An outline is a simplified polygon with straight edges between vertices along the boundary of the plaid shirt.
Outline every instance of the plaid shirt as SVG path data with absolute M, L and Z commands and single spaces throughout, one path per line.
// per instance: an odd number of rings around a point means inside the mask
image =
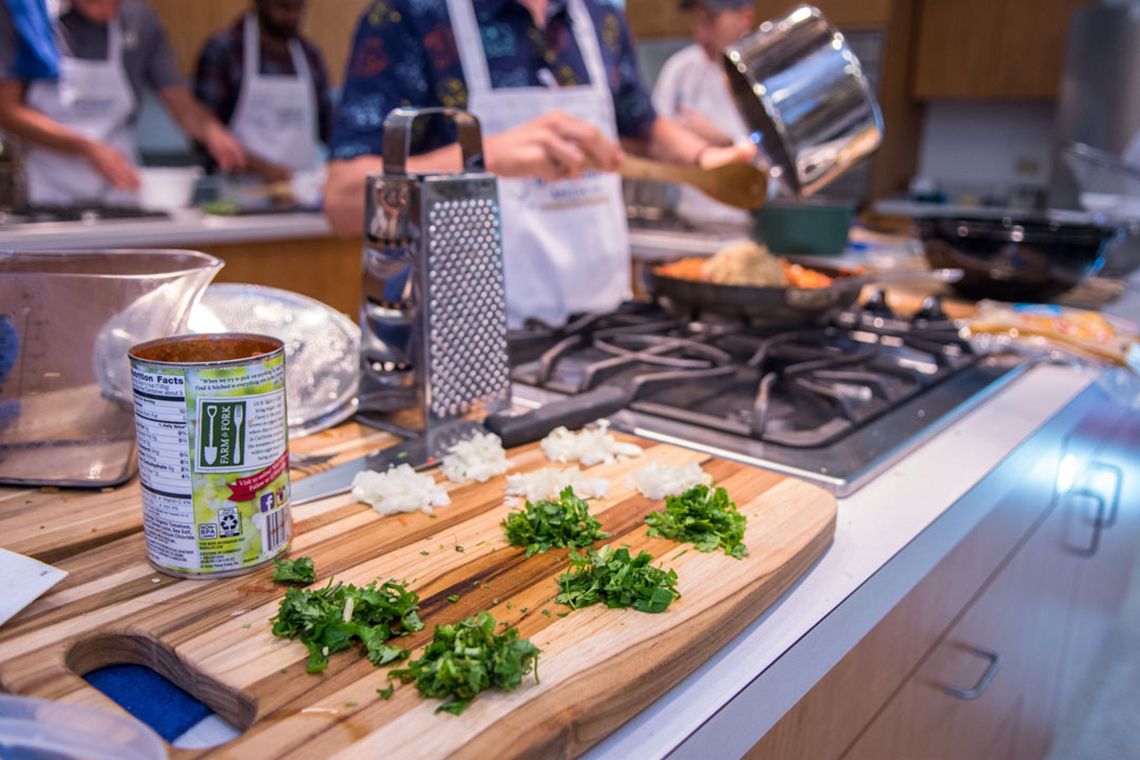
M 467 108 L 467 90 L 445 0 L 375 0 L 360 20 L 346 73 L 343 97 L 334 120 L 331 149 L 334 159 L 381 154 L 383 120 L 391 109 L 401 106 L 447 106 Z M 544 86 L 538 72 L 545 69 L 563 86 L 588 83 L 589 77 L 570 25 L 566 0 L 550 0 L 546 29 L 538 30 L 528 10 L 515 0 L 473 0 L 494 88 Z M 619 135 L 645 140 L 656 115 L 639 75 L 630 31 L 622 10 L 611 0 L 584 0 L 595 26 L 614 102 Z M 436 131 L 432 140 L 416 147 L 424 151 L 446 144 L 449 136 Z
M 243 16 L 233 25 L 215 35 L 206 42 L 198 58 L 194 86 L 195 96 L 225 124 L 229 124 L 237 105 L 242 81 L 244 55 Z M 320 141 L 328 145 L 332 115 L 332 107 L 327 72 L 322 55 L 316 47 L 303 38 L 298 38 L 311 73 L 317 98 L 317 111 Z M 263 46 L 259 69 L 263 75 L 296 75 L 291 59 L 286 50 L 283 55 L 269 53 Z

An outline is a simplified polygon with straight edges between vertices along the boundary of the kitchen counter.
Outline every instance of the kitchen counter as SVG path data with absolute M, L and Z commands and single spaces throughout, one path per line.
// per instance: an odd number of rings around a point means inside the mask
M 314 212 L 222 216 L 208 215 L 196 210 L 184 210 L 167 219 L 145 219 L 101 220 L 90 222 L 56 222 L 29 224 L 18 224 L 0 228 L 0 248 L 25 251 L 83 247 L 90 248 L 188 246 L 217 245 L 287 239 L 305 239 L 327 237 L 330 231 L 322 213 Z
M 786 596 L 698 670 L 590 751 L 591 757 L 737 756 L 744 753 L 923 578 L 989 511 L 1005 483 L 987 479 L 981 494 L 974 487 L 1056 413 L 1079 414 L 1085 396 L 1072 403 L 1100 374 L 1050 365 L 1032 368 L 857 493 L 840 501 L 839 522 L 834 544 Z M 302 441 L 300 448 L 310 455 L 360 446 L 338 434 Z M 18 489 L 0 489 L 0 519 L 6 506 L 22 504 Z M 71 507 L 77 510 L 80 496 L 72 495 Z
M 589 757 L 736 757 L 744 754 L 836 664 L 992 510 L 997 496 L 963 499 L 1001 461 L 1098 378 L 1099 373 L 1049 365 L 1033 368 L 852 496 L 839 500 L 839 521 L 833 546 L 785 597 L 688 678 L 593 749 Z M 990 491 L 999 493 L 1010 484 L 986 481 Z

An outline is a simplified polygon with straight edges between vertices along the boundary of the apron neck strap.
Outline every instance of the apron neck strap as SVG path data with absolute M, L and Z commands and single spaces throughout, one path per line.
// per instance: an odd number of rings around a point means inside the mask
M 473 0 L 447 0 L 448 12 L 468 91 L 472 94 L 486 93 L 492 89 L 491 80 L 481 35 L 475 13 Z

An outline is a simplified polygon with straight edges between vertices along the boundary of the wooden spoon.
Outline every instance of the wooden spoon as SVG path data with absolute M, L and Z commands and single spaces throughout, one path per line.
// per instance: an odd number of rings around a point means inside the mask
M 768 175 L 749 163 L 735 162 L 711 169 L 706 169 L 696 166 L 670 164 L 626 155 L 618 169 L 620 175 L 628 179 L 661 181 L 688 184 L 700 190 L 710 197 L 727 205 L 746 210 L 754 210 L 763 206 L 767 199 Z

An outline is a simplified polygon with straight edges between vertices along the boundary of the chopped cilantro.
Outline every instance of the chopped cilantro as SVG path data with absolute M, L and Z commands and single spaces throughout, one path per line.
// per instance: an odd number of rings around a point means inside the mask
M 384 700 L 390 700 L 394 693 L 395 689 L 395 684 L 390 682 L 387 687 L 383 689 L 376 689 L 376 693 Z
M 459 594 L 448 595 L 447 600 L 453 604 L 459 602 L 461 598 Z
M 418 615 L 419 596 L 392 580 L 377 587 L 376 581 L 364 587 L 338 583 L 334 586 L 331 580 L 325 588 L 310 590 L 289 588 L 281 602 L 278 613 L 271 621 L 273 634 L 278 637 L 299 639 L 309 650 L 307 669 L 310 673 L 323 671 L 327 667 L 329 654 L 349 648 L 355 639 L 360 641 L 370 661 L 377 665 L 384 665 L 407 656 L 407 651 L 385 644 L 388 639 L 423 629 L 423 624 Z
M 461 553 L 465 551 L 464 547 L 462 546 L 457 545 L 456 547 L 455 545 L 455 551 Z
M 552 614 L 549 610 L 545 608 L 541 610 L 541 614 L 549 618 Z
M 430 552 L 426 550 L 422 550 L 419 552 L 421 556 L 429 556 Z
M 459 715 L 479 692 L 494 686 L 509 692 L 518 687 L 524 676 L 534 669 L 537 683 L 537 662 L 540 652 L 530 641 L 518 638 L 518 629 L 510 629 L 501 634 L 494 634 L 496 621 L 489 613 L 482 611 L 454 625 L 436 626 L 431 643 L 425 649 L 421 658 L 409 661 L 406 668 L 391 671 L 389 675 L 406 683 L 412 681 L 423 696 L 445 699 L 437 710 Z
M 570 552 L 570 570 L 558 578 L 560 591 L 555 600 L 574 609 L 602 603 L 611 608 L 632 607 L 639 611 L 651 613 L 663 612 L 680 594 L 676 589 L 677 576 L 674 570 L 667 571 L 651 565 L 652 555 L 643 551 L 635 558 L 624 548 L 603 547 L 599 552 L 591 550 L 584 556 L 574 551 Z
M 358 703 L 354 700 L 349 700 L 344 703 L 346 708 L 354 708 L 358 707 Z
M 569 611 L 565 611 L 557 614 L 558 618 L 563 618 L 569 615 L 570 613 Z
M 561 492 L 557 501 L 544 500 L 536 503 L 526 502 L 523 510 L 510 513 L 502 523 L 510 545 L 525 547 L 527 557 L 553 548 L 584 547 L 591 545 L 595 540 L 606 538 L 609 534 L 601 530 L 601 524 L 589 514 L 587 502 L 576 496 L 571 488 L 567 487 Z
M 284 583 L 296 583 L 306 585 L 315 582 L 316 578 L 315 568 L 312 558 L 303 556 L 292 560 L 282 560 L 274 562 L 275 567 L 272 578 L 273 582 Z
M 667 497 L 664 511 L 652 513 L 646 517 L 646 523 L 650 526 L 649 535 L 662 537 L 693 544 L 699 551 L 710 552 L 722 547 L 727 555 L 740 560 L 749 555 L 743 540 L 747 518 L 737 510 L 737 506 L 728 496 L 724 488 L 711 488 L 700 483 L 679 495 Z

